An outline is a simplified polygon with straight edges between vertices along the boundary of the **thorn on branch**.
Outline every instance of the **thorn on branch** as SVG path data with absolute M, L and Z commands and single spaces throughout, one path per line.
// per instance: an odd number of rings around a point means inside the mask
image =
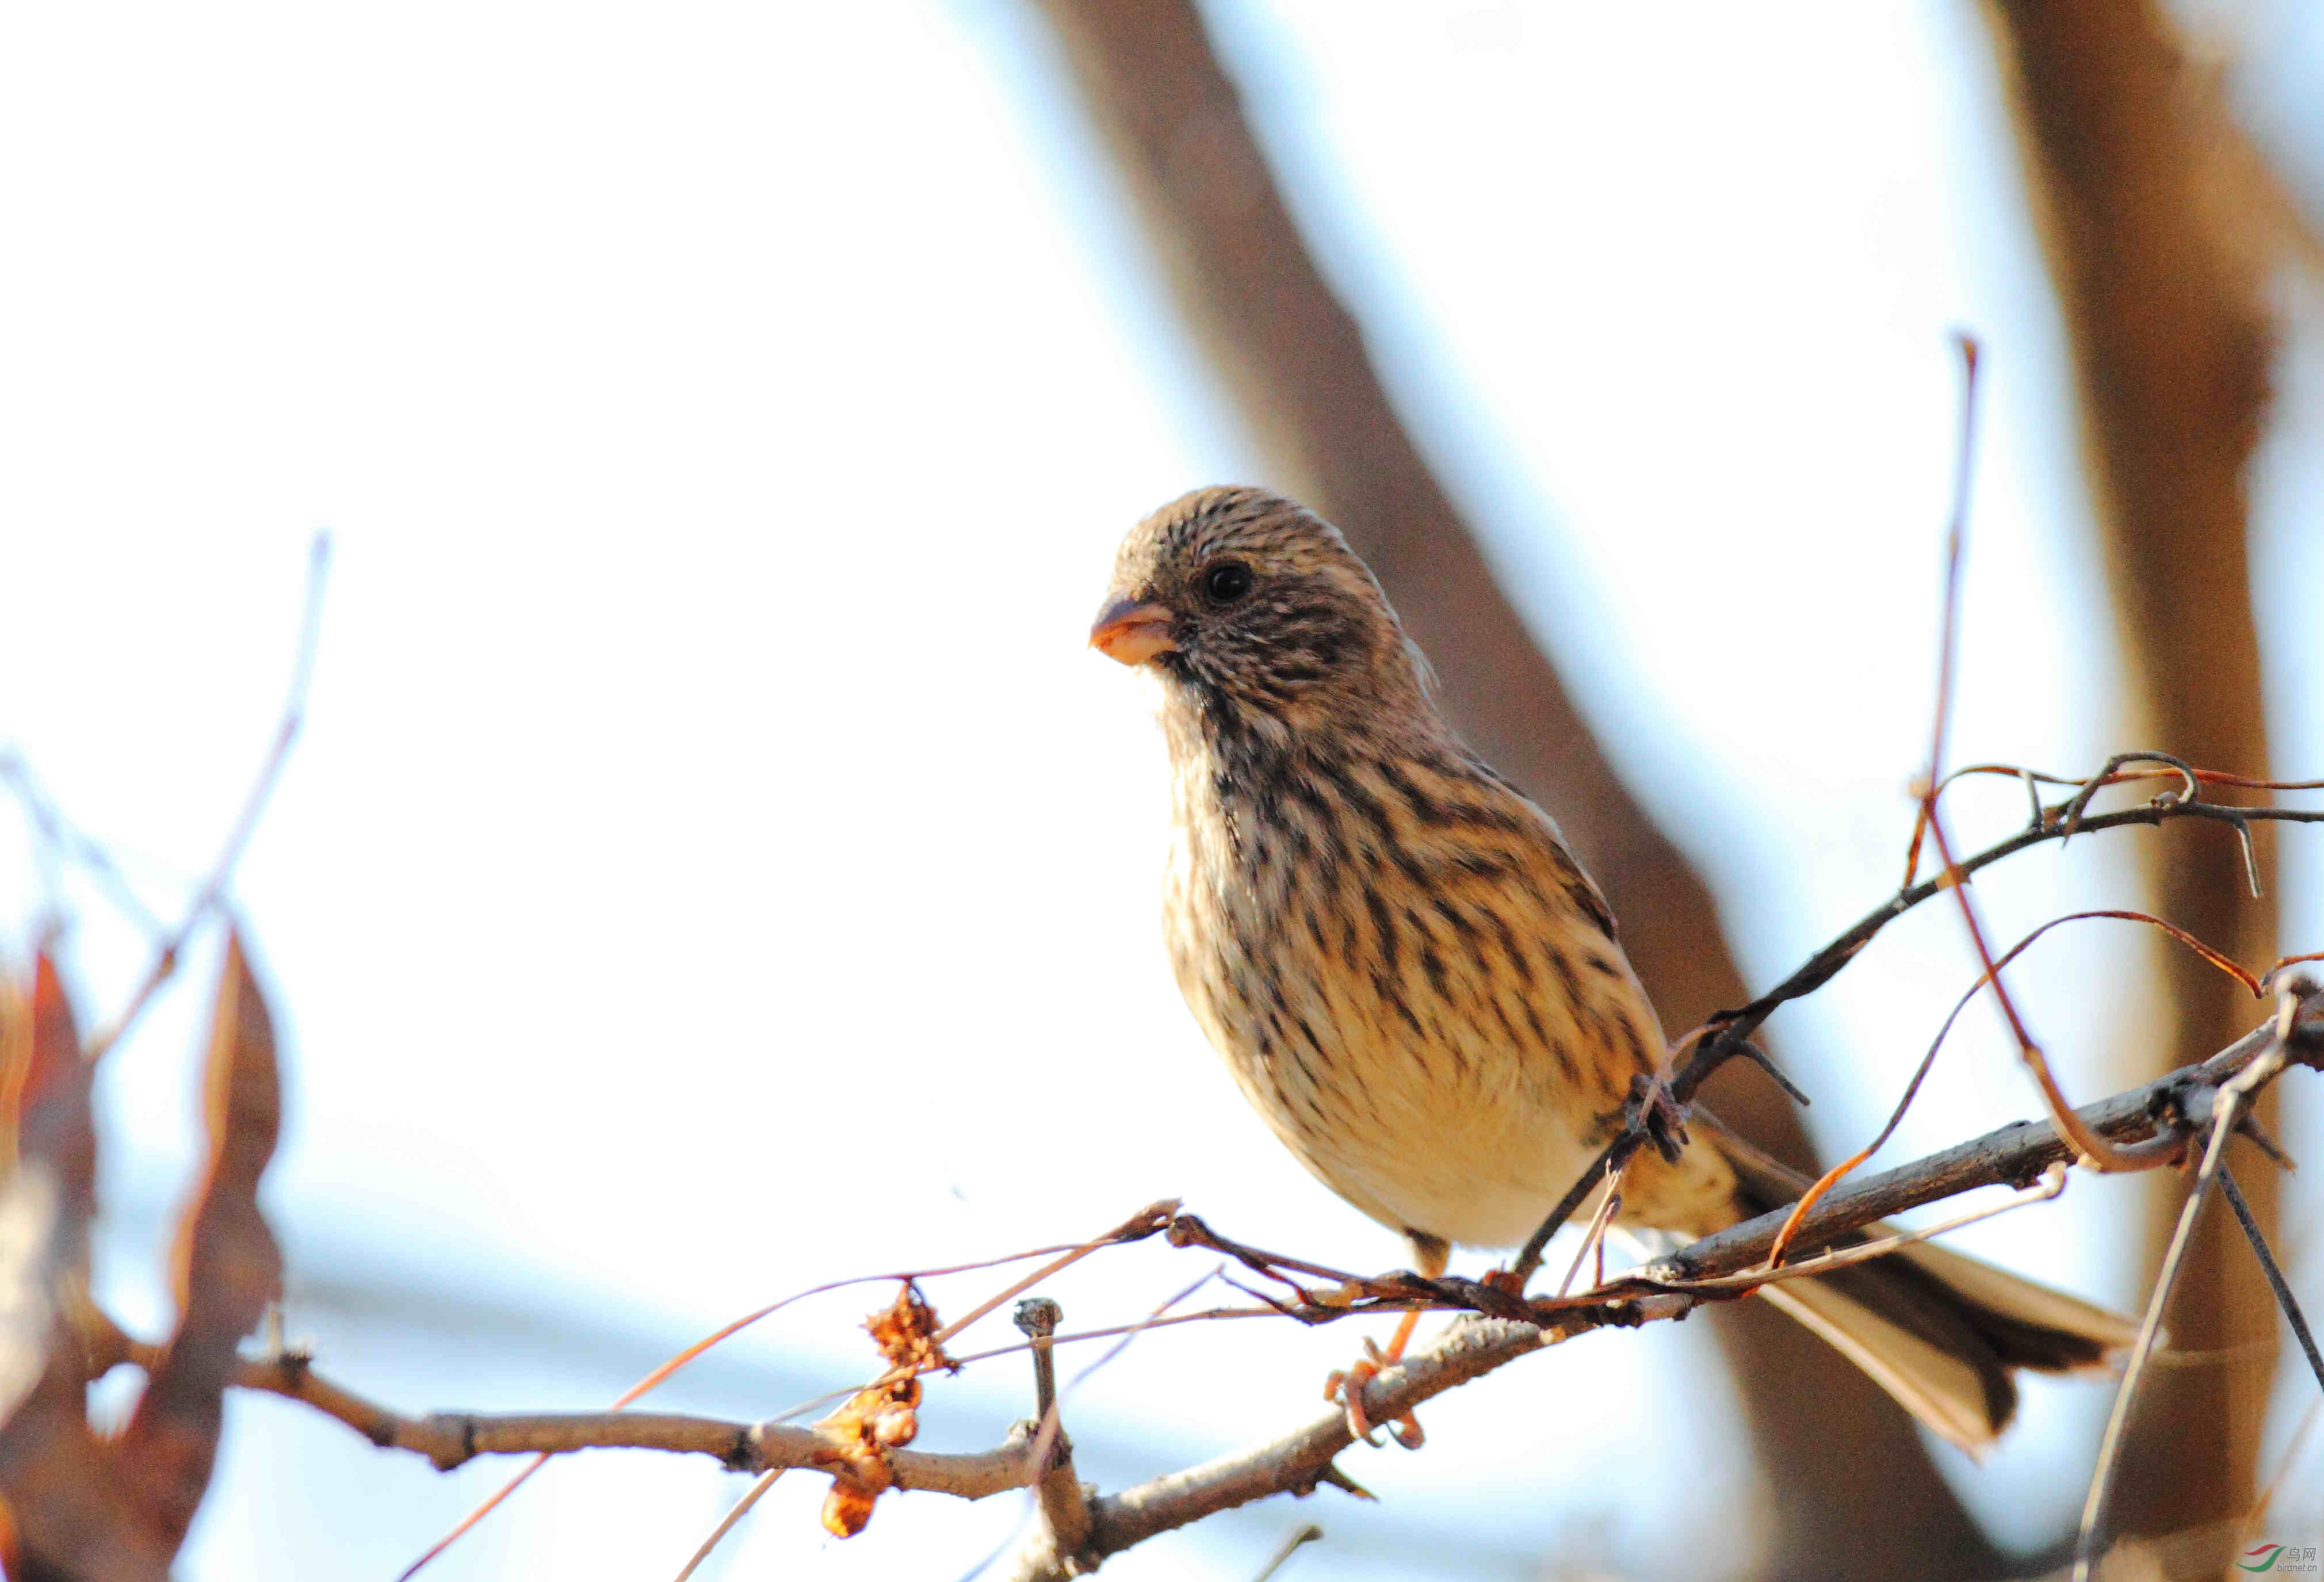
M 1737 1040 L 1732 1046 L 1732 1052 L 1748 1060 L 1766 1073 L 1789 1098 L 1803 1107 L 1812 1106 L 1812 1100 L 1807 1094 L 1790 1080 L 1764 1050 L 1748 1040 Z
M 2297 1164 L 2273 1137 L 2269 1135 L 2255 1115 L 2247 1114 L 2241 1118 L 2237 1126 L 2238 1133 L 2253 1143 L 2271 1162 L 2289 1173 L 2297 1172 Z
M 2227 820 L 2236 831 L 2245 865 L 2250 894 L 2255 900 L 2262 898 L 2263 892 L 2249 819 L 2231 814 Z
M 1335 1461 L 1325 1463 L 1305 1485 L 1293 1491 L 1298 1498 L 1313 1494 L 1318 1485 L 1326 1485 L 1335 1487 L 1364 1502 L 1377 1503 L 1379 1498 L 1340 1468 Z

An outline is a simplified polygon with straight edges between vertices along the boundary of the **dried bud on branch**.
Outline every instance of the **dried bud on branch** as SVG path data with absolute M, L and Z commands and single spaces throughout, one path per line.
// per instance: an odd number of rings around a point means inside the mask
M 909 1444 L 918 1434 L 922 1372 L 959 1369 L 936 1339 L 940 1328 L 936 1316 L 914 1281 L 905 1280 L 893 1304 L 867 1317 L 865 1327 L 891 1371 L 881 1381 L 855 1393 L 844 1405 L 815 1426 L 832 1446 L 817 1459 L 833 1472 L 834 1483 L 822 1509 L 825 1529 L 841 1539 L 855 1536 L 868 1524 L 877 1495 L 895 1484 L 895 1472 L 887 1452 Z

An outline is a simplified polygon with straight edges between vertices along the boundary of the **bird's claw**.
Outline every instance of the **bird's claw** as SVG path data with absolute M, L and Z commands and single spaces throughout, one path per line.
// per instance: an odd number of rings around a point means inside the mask
M 1681 1149 L 1689 1141 L 1685 1124 L 1690 1112 L 1661 1078 L 1642 1073 L 1633 1076 L 1625 1112 L 1631 1131 L 1643 1133 L 1667 1162 L 1675 1164 L 1681 1157 Z
M 1363 1395 L 1368 1385 L 1390 1361 L 1382 1355 L 1375 1342 L 1368 1337 L 1363 1343 L 1367 1355 L 1344 1371 L 1334 1371 L 1326 1377 L 1324 1399 L 1343 1403 L 1351 1437 L 1370 1447 L 1380 1446 L 1363 1406 Z M 1397 1443 L 1407 1450 L 1418 1450 L 1425 1443 L 1425 1434 L 1413 1413 L 1406 1411 L 1386 1426 Z

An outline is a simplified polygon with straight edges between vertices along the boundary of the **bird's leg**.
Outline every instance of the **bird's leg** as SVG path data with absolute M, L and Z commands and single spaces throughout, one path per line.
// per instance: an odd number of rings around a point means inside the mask
M 1380 1371 L 1399 1362 L 1416 1330 L 1421 1309 L 1414 1309 L 1404 1314 L 1385 1352 L 1368 1338 L 1364 1342 L 1366 1355 L 1344 1371 L 1335 1371 L 1327 1377 L 1324 1398 L 1343 1402 L 1351 1436 L 1370 1445 L 1378 1445 L 1361 1402 L 1365 1387 Z M 1406 1231 L 1407 1238 L 1416 1271 L 1432 1281 L 1443 1275 L 1449 1261 L 1450 1244 L 1443 1239 L 1425 1233 Z M 1408 1450 L 1417 1450 L 1425 1442 L 1425 1436 L 1414 1414 L 1406 1411 L 1388 1425 L 1397 1442 Z

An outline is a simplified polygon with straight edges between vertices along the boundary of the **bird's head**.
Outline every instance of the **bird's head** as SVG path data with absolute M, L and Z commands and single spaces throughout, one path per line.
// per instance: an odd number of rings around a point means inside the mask
M 1292 502 L 1250 487 L 1213 487 L 1189 494 L 1149 515 L 1130 531 L 1118 552 L 1111 588 L 1091 631 L 1090 643 L 1125 665 L 1154 667 L 1170 689 L 1188 689 L 1201 700 L 1290 728 L 1357 722 L 1381 710 L 1419 705 L 1425 689 L 1420 662 L 1373 576 L 1331 523 Z

